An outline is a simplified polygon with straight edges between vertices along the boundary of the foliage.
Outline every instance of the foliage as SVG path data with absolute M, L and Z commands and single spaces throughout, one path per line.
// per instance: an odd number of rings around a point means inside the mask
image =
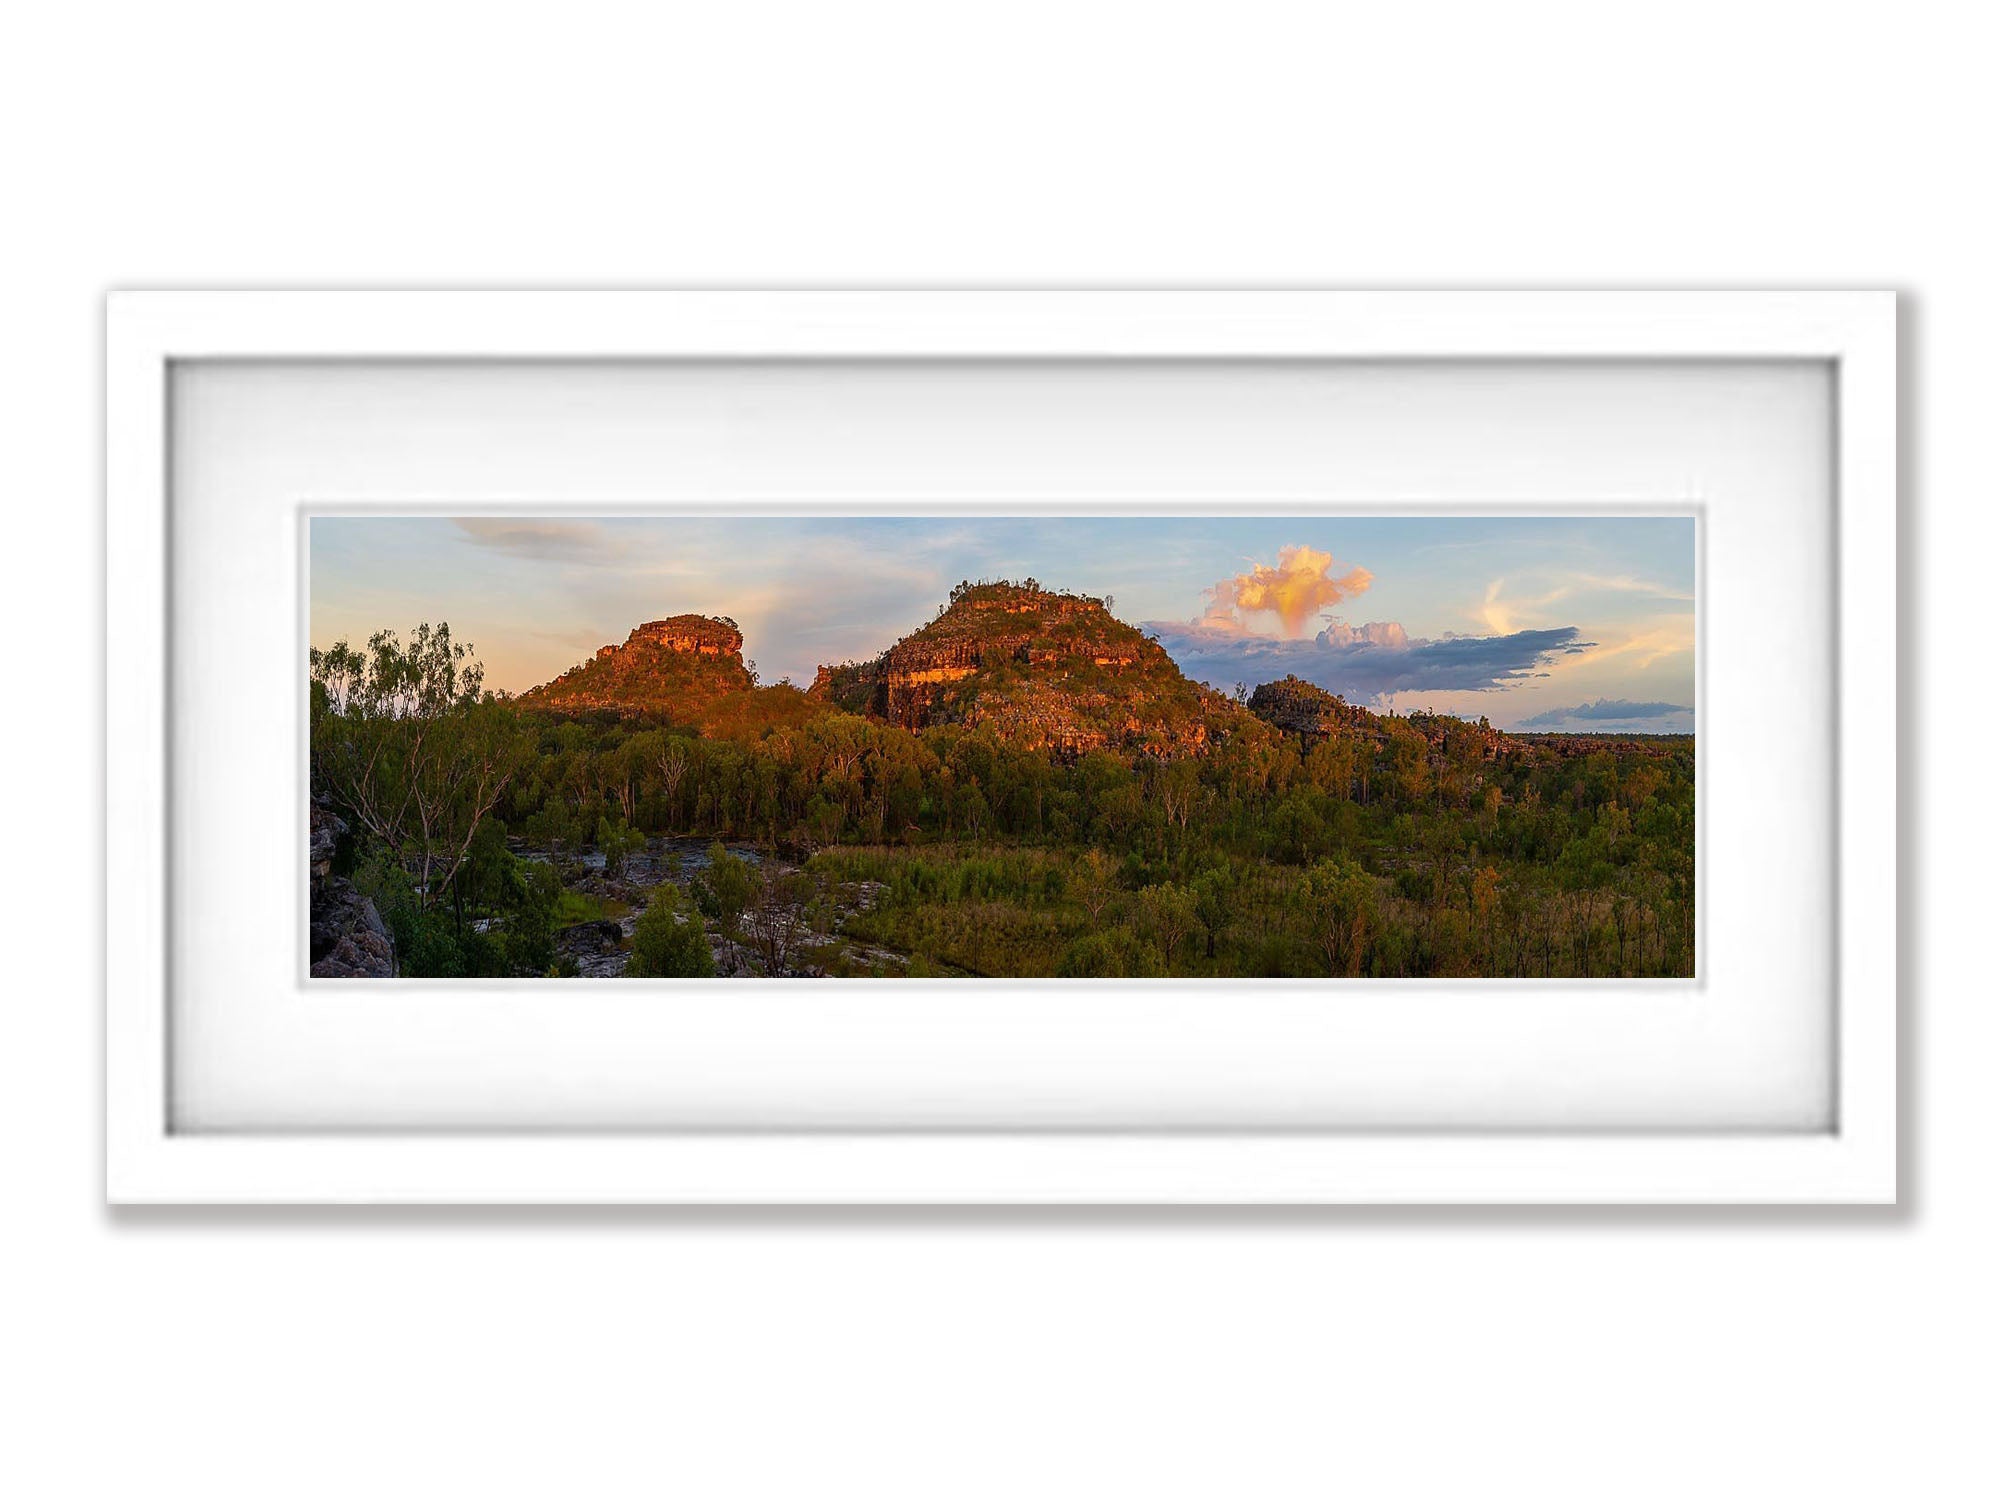
M 718 921 L 725 931 L 733 931 L 742 913 L 758 890 L 750 864 L 734 855 L 718 841 L 708 851 L 706 869 L 693 881 L 692 888 L 695 900 L 703 915 Z
M 1171 972 L 1176 950 L 1187 937 L 1201 925 L 1197 899 L 1190 889 L 1169 882 L 1146 887 L 1138 893 L 1136 904 L 1137 925 L 1160 951 L 1163 968 Z
M 1380 896 L 1376 885 L 1354 860 L 1322 860 L 1306 872 L 1296 887 L 1295 902 L 1309 932 L 1326 961 L 1329 974 L 1352 977 L 1361 973 L 1379 922 Z
M 515 715 L 480 692 L 483 672 L 467 643 L 453 641 L 448 625 L 421 624 L 404 646 L 390 630 L 375 633 L 364 652 L 351 649 L 344 639 L 328 650 L 310 653 L 313 684 L 312 765 L 315 783 L 336 798 L 415 880 L 425 904 L 435 904 L 464 864 L 481 821 L 494 807 L 521 765 L 525 750 Z
M 1431 715 L 1387 716 L 1287 689 L 1281 707 L 1312 712 L 1298 731 L 1237 711 L 1197 756 L 1101 747 L 1071 754 L 1015 741 L 989 724 L 951 722 L 913 731 L 781 687 L 735 690 L 689 721 L 629 714 L 559 715 L 483 694 L 476 665 L 444 627 L 421 627 L 407 646 L 384 632 L 359 653 L 342 646 L 313 656 L 313 783 L 355 827 L 358 883 L 376 896 L 406 973 L 545 973 L 558 964 L 562 928 L 608 914 L 602 895 L 586 895 L 580 853 L 595 845 L 610 878 L 629 879 L 633 856 L 662 839 L 709 841 L 707 856 L 654 892 L 640 923 L 684 885 L 675 927 L 733 935 L 765 971 L 845 962 L 822 948 L 829 933 L 893 956 L 912 975 L 1687 976 L 1695 963 L 1695 751 L 1691 737 L 1501 736 L 1484 724 Z
M 711 977 L 715 971 L 711 950 L 698 916 L 682 912 L 678 897 L 672 886 L 660 886 L 637 922 L 633 936 L 633 956 L 625 971 L 628 976 L 656 978 Z
M 1106 931 L 1085 933 L 1064 950 L 1055 972 L 1058 978 L 1124 978 L 1153 977 L 1166 973 L 1156 950 L 1128 929 L 1116 928 Z
M 645 835 L 628 824 L 623 817 L 601 816 L 598 822 L 596 840 L 597 847 L 604 854 L 606 874 L 614 877 L 620 873 L 626 857 L 643 849 L 646 842 Z

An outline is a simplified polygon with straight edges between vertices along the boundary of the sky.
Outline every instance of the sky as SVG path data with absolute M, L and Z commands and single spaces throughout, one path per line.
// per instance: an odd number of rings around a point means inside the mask
M 1044 586 L 1109 597 L 1113 614 L 1155 636 L 1187 674 L 1226 691 L 1294 673 L 1378 710 L 1431 708 L 1525 730 L 1694 732 L 1696 535 L 1692 517 L 900 516 L 579 518 L 313 517 L 310 528 L 310 638 L 315 647 L 443 620 L 478 649 L 489 687 L 518 692 L 548 680 L 645 621 L 688 612 L 736 619 L 762 681 L 809 683 L 818 664 L 870 658 L 928 621 L 959 580 L 1036 577 Z

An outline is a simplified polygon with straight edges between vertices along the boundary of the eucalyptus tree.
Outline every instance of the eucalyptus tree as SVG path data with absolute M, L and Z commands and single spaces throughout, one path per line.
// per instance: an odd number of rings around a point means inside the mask
M 1294 901 L 1333 976 L 1359 976 L 1379 921 L 1379 897 L 1373 880 L 1353 861 L 1327 859 L 1313 866 L 1295 888 Z
M 475 832 L 527 758 L 528 746 L 515 713 L 483 691 L 483 668 L 469 643 L 453 640 L 449 625 L 424 623 L 403 643 L 393 631 L 379 631 L 359 650 L 342 641 L 309 655 L 316 709 L 312 727 L 312 767 L 316 782 L 387 848 L 428 906 L 436 903 L 468 858 Z

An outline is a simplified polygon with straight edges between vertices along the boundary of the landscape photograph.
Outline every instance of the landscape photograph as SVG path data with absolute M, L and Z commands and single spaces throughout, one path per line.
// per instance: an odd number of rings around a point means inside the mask
M 1696 967 L 1696 528 L 1692 516 L 790 515 L 743 513 L 632 517 L 315 515 L 308 520 L 306 880 L 314 979 L 1687 979 Z

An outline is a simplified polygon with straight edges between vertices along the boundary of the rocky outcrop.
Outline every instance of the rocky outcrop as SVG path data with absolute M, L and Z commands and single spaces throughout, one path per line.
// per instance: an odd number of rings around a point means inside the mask
M 313 879 L 325 878 L 330 872 L 341 840 L 349 831 L 349 825 L 322 802 L 315 801 L 310 805 L 309 824 L 309 865 Z
M 394 941 L 371 899 L 360 894 L 344 877 L 327 876 L 313 882 L 310 907 L 309 972 L 312 978 L 389 978 L 397 973 Z
M 310 877 L 309 918 L 309 974 L 315 978 L 392 978 L 396 972 L 395 943 L 373 902 L 356 890 L 346 878 L 331 873 L 350 827 L 326 802 L 315 800 L 309 807 L 308 858 Z
M 1101 599 L 1046 590 L 1031 582 L 960 585 L 937 618 L 872 661 L 820 668 L 809 693 L 838 707 L 916 730 L 949 723 L 986 727 L 1010 743 L 1069 756 L 1112 747 L 1168 756 L 1199 751 L 1238 712 L 1217 694 L 1186 679 L 1159 645 L 1109 613 Z
M 734 658 L 740 666 L 743 636 L 732 620 L 687 614 L 641 624 L 631 632 L 626 643 L 627 649 L 636 643 L 649 643 L 667 651 L 701 656 Z M 599 651 L 600 657 L 613 649 L 606 647 Z
M 1419 710 L 1403 718 L 1384 716 L 1350 703 L 1309 681 L 1291 675 L 1256 687 L 1246 704 L 1253 714 L 1282 732 L 1299 736 L 1306 743 L 1341 735 L 1384 745 L 1394 733 L 1413 732 L 1424 740 L 1434 762 L 1446 757 L 1494 761 L 1521 749 L 1519 742 L 1481 719 L 1475 721 Z
M 1367 710 L 1353 705 L 1313 683 L 1290 674 L 1284 678 L 1257 686 L 1247 701 L 1250 712 L 1281 731 L 1309 740 L 1323 738 L 1342 732 L 1375 733 L 1378 728 L 1377 717 Z
M 1471 753 L 1486 761 L 1494 761 L 1520 747 L 1511 737 L 1490 725 L 1484 717 L 1474 722 L 1447 715 L 1417 711 L 1408 716 L 1408 724 L 1423 736 L 1433 753 L 1443 753 L 1449 749 L 1463 754 Z
M 688 614 L 647 622 L 634 628 L 622 644 L 601 646 L 590 660 L 521 696 L 522 705 L 571 714 L 598 712 L 688 719 L 719 697 L 750 688 L 753 682 L 742 657 L 743 636 L 733 620 Z

